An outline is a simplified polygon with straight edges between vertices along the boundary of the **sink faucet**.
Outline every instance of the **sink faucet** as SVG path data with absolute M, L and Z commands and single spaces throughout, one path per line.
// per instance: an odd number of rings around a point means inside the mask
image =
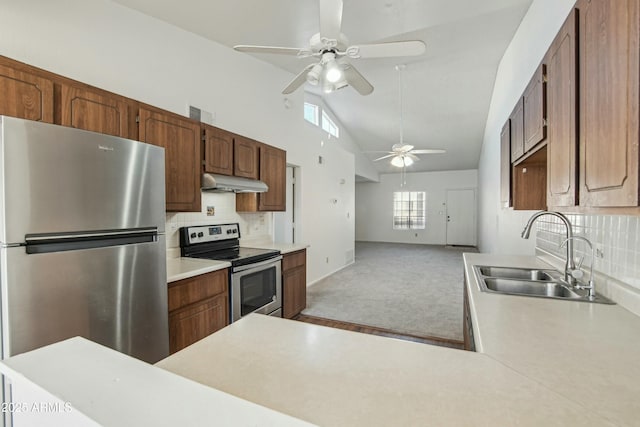
M 540 217 L 546 215 L 554 216 L 560 219 L 566 227 L 566 258 L 564 276 L 565 281 L 571 285 L 575 285 L 576 279 L 570 274 L 577 268 L 575 268 L 573 244 L 573 235 L 572 226 L 568 218 L 561 213 L 552 211 L 538 211 L 530 217 L 521 234 L 522 239 L 528 239 L 534 222 Z
M 591 256 L 590 273 L 589 280 L 587 285 L 583 285 L 578 282 L 574 286 L 575 288 L 580 289 L 585 289 L 589 291 L 589 299 L 595 299 L 595 285 L 593 273 L 593 269 L 595 261 L 595 250 L 592 244 L 588 239 L 581 236 L 573 236 L 564 240 L 560 245 L 561 248 L 565 246 L 570 240 L 579 240 L 583 241 L 588 245 L 591 250 Z M 576 269 L 571 272 L 572 277 L 578 280 L 583 277 L 583 273 L 580 268 L 585 257 L 582 257 Z

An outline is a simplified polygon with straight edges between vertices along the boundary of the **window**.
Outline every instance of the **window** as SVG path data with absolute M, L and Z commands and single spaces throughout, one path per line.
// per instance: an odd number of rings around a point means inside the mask
M 405 229 L 425 229 L 426 192 L 394 192 L 393 209 L 393 228 L 402 230 Z
M 329 133 L 331 135 L 337 138 L 339 138 L 339 130 L 338 126 L 334 123 L 326 113 L 323 109 L 322 114 L 322 129 Z
M 304 105 L 304 119 L 313 124 L 317 126 L 319 125 L 319 108 L 317 105 L 305 102 Z

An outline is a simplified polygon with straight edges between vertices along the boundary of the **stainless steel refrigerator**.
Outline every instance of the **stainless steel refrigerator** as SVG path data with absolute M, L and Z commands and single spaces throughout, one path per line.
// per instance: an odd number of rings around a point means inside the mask
M 148 144 L 65 127 L 0 116 L 0 245 L 1 355 L 5 358 L 74 336 L 81 336 L 152 364 L 169 354 L 165 241 L 164 231 L 165 215 L 164 149 Z

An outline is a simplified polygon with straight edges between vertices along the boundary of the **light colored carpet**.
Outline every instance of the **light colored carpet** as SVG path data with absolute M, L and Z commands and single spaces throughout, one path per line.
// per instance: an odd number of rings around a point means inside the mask
M 426 245 L 356 242 L 356 256 L 354 264 L 309 287 L 307 291 L 307 307 L 302 314 L 388 329 L 395 332 L 421 336 L 427 336 L 463 340 L 463 252 L 475 252 L 475 249 Z

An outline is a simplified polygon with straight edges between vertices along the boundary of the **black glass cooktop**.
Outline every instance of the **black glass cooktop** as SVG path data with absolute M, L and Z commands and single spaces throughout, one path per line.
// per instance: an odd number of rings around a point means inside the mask
M 227 249 L 200 253 L 189 255 L 192 257 L 231 262 L 233 266 L 246 265 L 246 264 L 255 263 L 275 257 L 281 253 L 277 250 L 242 247 L 236 247 Z

